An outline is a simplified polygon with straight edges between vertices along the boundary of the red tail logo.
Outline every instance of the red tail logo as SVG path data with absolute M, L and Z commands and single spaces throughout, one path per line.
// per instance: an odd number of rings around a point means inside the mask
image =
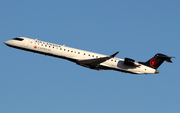
M 150 66 L 154 68 L 158 68 L 160 65 L 160 63 L 158 59 L 154 58 L 153 57 L 150 61 Z

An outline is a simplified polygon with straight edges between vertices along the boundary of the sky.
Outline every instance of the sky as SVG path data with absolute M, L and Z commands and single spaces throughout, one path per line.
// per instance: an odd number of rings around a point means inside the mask
M 180 13 L 179 0 L 114 0 L 92 0 L 88 1 L 82 0 L 33 0 L 29 1 L 25 0 L 0 0 L 0 45 L 1 49 L 0 70 L 0 112 L 3 113 L 89 113 L 165 113 L 180 113 L 180 82 L 179 69 L 180 55 L 179 51 L 180 45 Z M 162 53 L 177 58 L 172 59 L 173 63 L 164 62 L 158 69 L 160 74 L 138 75 L 123 73 L 116 71 L 98 71 L 79 66 L 66 60 L 51 57 L 20 50 L 8 47 L 2 42 L 21 36 L 62 45 L 98 53 L 108 55 L 112 54 L 119 51 L 118 58 L 123 58 L 127 57 L 139 61 L 146 61 L 153 57 L 156 53 Z

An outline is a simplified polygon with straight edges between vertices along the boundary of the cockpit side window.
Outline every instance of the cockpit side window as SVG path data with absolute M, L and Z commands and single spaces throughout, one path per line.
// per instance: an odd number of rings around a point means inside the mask
M 13 40 L 23 41 L 25 39 L 19 38 L 13 38 Z

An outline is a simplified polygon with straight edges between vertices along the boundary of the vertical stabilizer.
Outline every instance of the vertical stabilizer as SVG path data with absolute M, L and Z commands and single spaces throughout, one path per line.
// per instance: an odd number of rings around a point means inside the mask
M 152 68 L 156 69 L 165 61 L 172 63 L 171 58 L 173 57 L 169 57 L 166 55 L 158 53 L 159 54 L 157 54 L 152 58 L 146 62 L 139 62 L 139 63 L 147 66 Z

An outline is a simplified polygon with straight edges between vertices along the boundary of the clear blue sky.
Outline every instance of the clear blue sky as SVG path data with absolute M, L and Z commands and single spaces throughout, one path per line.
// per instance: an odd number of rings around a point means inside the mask
M 180 75 L 179 71 L 180 55 L 179 51 L 180 45 L 180 0 L 152 0 L 148 1 L 142 0 L 119 0 L 115 1 L 99 0 L 92 0 L 88 1 L 82 0 L 71 1 L 51 0 L 0 0 L 0 45 L 1 49 L 0 78 L 0 113 L 180 113 Z M 162 53 L 167 55 L 176 57 L 171 64 L 166 62 L 158 69 L 161 73 L 153 75 L 135 75 L 123 73 L 115 71 L 97 71 L 82 67 L 65 60 L 37 54 L 11 48 L 3 44 L 3 42 L 10 39 L 18 36 L 22 36 L 58 44 L 99 53 L 103 54 L 110 55 L 118 51 L 120 52 L 116 57 L 123 58 L 128 57 L 140 61 L 146 61 L 152 57 L 157 53 Z

